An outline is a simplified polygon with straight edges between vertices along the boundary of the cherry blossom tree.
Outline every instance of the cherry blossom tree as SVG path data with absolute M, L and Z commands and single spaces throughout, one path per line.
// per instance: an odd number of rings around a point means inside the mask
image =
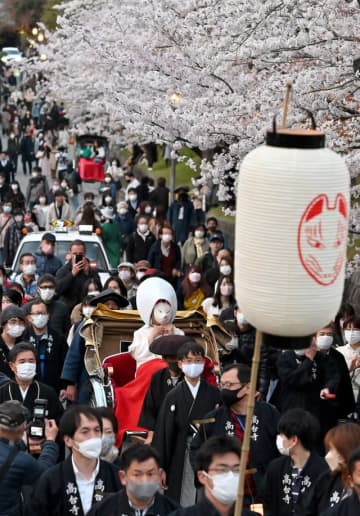
M 47 61 L 37 65 L 48 75 L 51 92 L 67 102 L 69 114 L 78 123 L 92 123 L 109 134 L 121 132 L 125 140 L 168 142 L 176 149 L 184 145 L 200 150 L 204 158 L 201 165 L 201 182 L 219 185 L 218 194 L 221 201 L 231 200 L 242 157 L 262 141 L 274 115 L 281 110 L 285 86 L 289 80 L 293 85 L 292 109 L 288 121 L 289 125 L 306 123 L 307 111 L 313 112 L 319 127 L 326 131 L 329 146 L 347 155 L 354 178 L 358 173 L 358 135 L 360 77 L 358 72 L 360 52 L 358 28 L 360 24 L 360 9 L 357 1 L 334 0 L 260 0 L 249 2 L 242 0 L 79 0 L 68 0 L 61 7 L 57 30 L 49 38 L 46 48 Z M 360 223 L 354 215 L 353 223 L 360 232 Z

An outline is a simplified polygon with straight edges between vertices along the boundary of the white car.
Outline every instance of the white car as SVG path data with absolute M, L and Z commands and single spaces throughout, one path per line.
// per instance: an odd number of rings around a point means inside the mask
M 86 256 L 90 261 L 90 266 L 96 268 L 103 284 L 110 275 L 111 267 L 102 242 L 100 238 L 95 234 L 84 233 L 77 231 L 70 231 L 66 232 L 53 232 L 56 238 L 55 250 L 55 254 L 64 265 L 66 256 L 69 252 L 70 244 L 75 240 L 82 240 L 86 246 Z M 21 254 L 28 253 L 34 254 L 39 251 L 40 242 L 43 234 L 49 231 L 44 232 L 32 232 L 27 234 L 21 241 L 16 253 L 11 269 L 12 273 L 9 279 L 13 279 L 20 271 L 19 263 Z
M 16 47 L 4 47 L 0 50 L 3 55 L 1 59 L 4 64 L 8 65 L 12 63 L 13 62 L 18 62 L 22 60 L 22 54 L 20 50 Z

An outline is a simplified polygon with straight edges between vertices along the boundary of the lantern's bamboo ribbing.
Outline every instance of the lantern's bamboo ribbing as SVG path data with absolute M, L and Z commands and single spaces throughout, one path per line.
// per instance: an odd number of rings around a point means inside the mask
M 257 329 L 256 334 L 255 345 L 252 360 L 250 386 L 246 416 L 246 422 L 242 445 L 241 454 L 239 480 L 237 498 L 235 508 L 234 516 L 241 516 L 242 512 L 244 498 L 245 482 L 248 455 L 250 447 L 250 439 L 253 416 L 254 410 L 256 390 L 262 343 L 262 332 Z
M 291 91 L 292 87 L 292 83 L 290 82 L 288 82 L 286 88 L 284 104 L 284 108 L 282 122 L 282 129 L 285 129 L 286 127 L 288 111 L 290 100 Z

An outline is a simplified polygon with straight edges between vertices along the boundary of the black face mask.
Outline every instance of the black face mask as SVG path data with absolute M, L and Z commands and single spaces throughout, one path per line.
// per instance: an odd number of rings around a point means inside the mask
M 168 365 L 168 369 L 173 372 L 177 374 L 178 375 L 180 375 L 182 371 L 181 370 L 178 365 L 177 362 L 169 362 Z
M 239 398 L 237 396 L 240 391 L 243 387 L 243 385 L 241 388 L 234 390 L 226 389 L 222 389 L 220 392 L 221 398 L 224 404 L 228 407 L 230 407 L 242 399 L 246 396 L 246 394 Z

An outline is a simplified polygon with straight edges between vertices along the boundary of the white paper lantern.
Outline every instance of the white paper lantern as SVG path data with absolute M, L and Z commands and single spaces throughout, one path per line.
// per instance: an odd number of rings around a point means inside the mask
M 325 136 L 316 131 L 298 131 L 285 130 L 267 134 L 267 144 L 259 147 L 247 155 L 242 164 L 238 185 L 237 198 L 235 273 L 236 294 L 237 300 L 246 318 L 258 329 L 269 334 L 286 337 L 298 337 L 310 335 L 332 320 L 339 309 L 343 290 L 346 255 L 349 202 L 349 174 L 343 159 L 331 150 L 324 148 Z

